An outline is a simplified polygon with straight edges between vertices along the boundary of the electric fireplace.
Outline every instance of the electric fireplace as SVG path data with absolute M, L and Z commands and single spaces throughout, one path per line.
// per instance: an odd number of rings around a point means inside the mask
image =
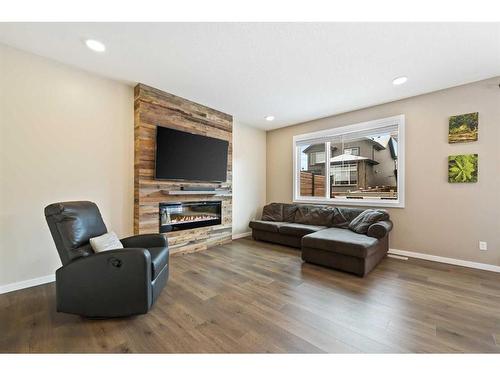
M 222 201 L 200 201 L 198 202 L 191 202 L 159 203 L 160 229 L 160 233 L 196 228 L 221 224 L 221 213 Z

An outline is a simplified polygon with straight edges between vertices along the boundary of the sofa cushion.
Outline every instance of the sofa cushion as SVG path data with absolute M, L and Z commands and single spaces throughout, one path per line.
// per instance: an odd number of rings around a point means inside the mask
M 283 204 L 283 221 L 286 222 L 291 222 L 291 223 L 295 222 L 295 217 L 297 209 L 298 211 L 298 206 L 295 204 Z
M 265 206 L 264 206 L 261 220 L 266 221 L 274 221 L 279 222 L 283 221 L 283 204 L 279 203 L 272 203 Z
M 154 280 L 168 263 L 169 255 L 169 249 L 166 247 L 152 247 L 147 249 L 151 255 L 152 273 L 152 279 Z
M 365 258 L 375 252 L 378 239 L 361 234 L 355 233 L 348 229 L 338 228 L 329 228 L 306 235 L 302 239 L 302 247 L 313 248 L 319 249 L 361 258 Z
M 368 228 L 373 224 L 379 221 L 383 221 L 389 219 L 389 214 L 384 210 L 367 209 L 361 213 L 354 219 L 349 223 L 349 229 L 357 233 L 361 234 L 365 234 L 368 232 Z
M 302 237 L 308 234 L 327 228 L 326 226 L 320 226 L 310 225 L 295 223 L 285 223 L 279 227 L 279 233 L 293 236 Z
M 335 207 L 334 209 L 333 220 L 330 226 L 342 228 L 348 228 L 350 222 L 356 218 L 360 214 L 364 211 L 364 209 L 345 207 Z
M 281 225 L 286 224 L 283 222 L 272 221 L 258 220 L 253 220 L 249 223 L 249 227 L 253 229 L 265 231 L 278 233 L 278 230 Z
M 331 226 L 333 221 L 334 209 L 330 207 L 326 206 L 321 206 L 299 205 L 295 215 L 295 222 L 301 224 L 323 226 Z

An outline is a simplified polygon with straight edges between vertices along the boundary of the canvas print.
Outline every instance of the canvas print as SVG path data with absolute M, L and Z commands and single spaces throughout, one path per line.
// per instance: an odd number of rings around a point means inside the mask
M 476 113 L 471 113 L 453 116 L 450 117 L 449 122 L 449 132 L 448 136 L 449 140 L 449 143 L 455 143 L 472 142 L 478 140 L 478 112 L 474 112 Z
M 474 183 L 478 181 L 478 154 L 467 154 L 465 155 L 453 155 L 448 157 L 448 165 L 449 169 L 448 174 L 448 181 L 451 183 Z

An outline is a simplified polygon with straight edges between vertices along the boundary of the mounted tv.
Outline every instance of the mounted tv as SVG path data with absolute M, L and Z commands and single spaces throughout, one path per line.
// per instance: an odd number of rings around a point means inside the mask
M 227 178 L 228 141 L 189 133 L 157 126 L 156 149 L 155 178 L 165 180 L 186 180 L 210 182 L 225 182 Z

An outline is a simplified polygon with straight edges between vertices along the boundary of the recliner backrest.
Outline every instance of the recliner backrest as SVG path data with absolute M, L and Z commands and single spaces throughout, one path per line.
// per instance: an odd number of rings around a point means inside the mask
M 102 217 L 96 204 L 88 201 L 77 201 L 73 202 L 63 202 L 51 204 L 45 207 L 45 216 L 61 260 L 64 266 L 79 257 L 90 255 L 94 253 L 89 243 L 89 239 L 107 233 L 107 229 L 103 221 Z

